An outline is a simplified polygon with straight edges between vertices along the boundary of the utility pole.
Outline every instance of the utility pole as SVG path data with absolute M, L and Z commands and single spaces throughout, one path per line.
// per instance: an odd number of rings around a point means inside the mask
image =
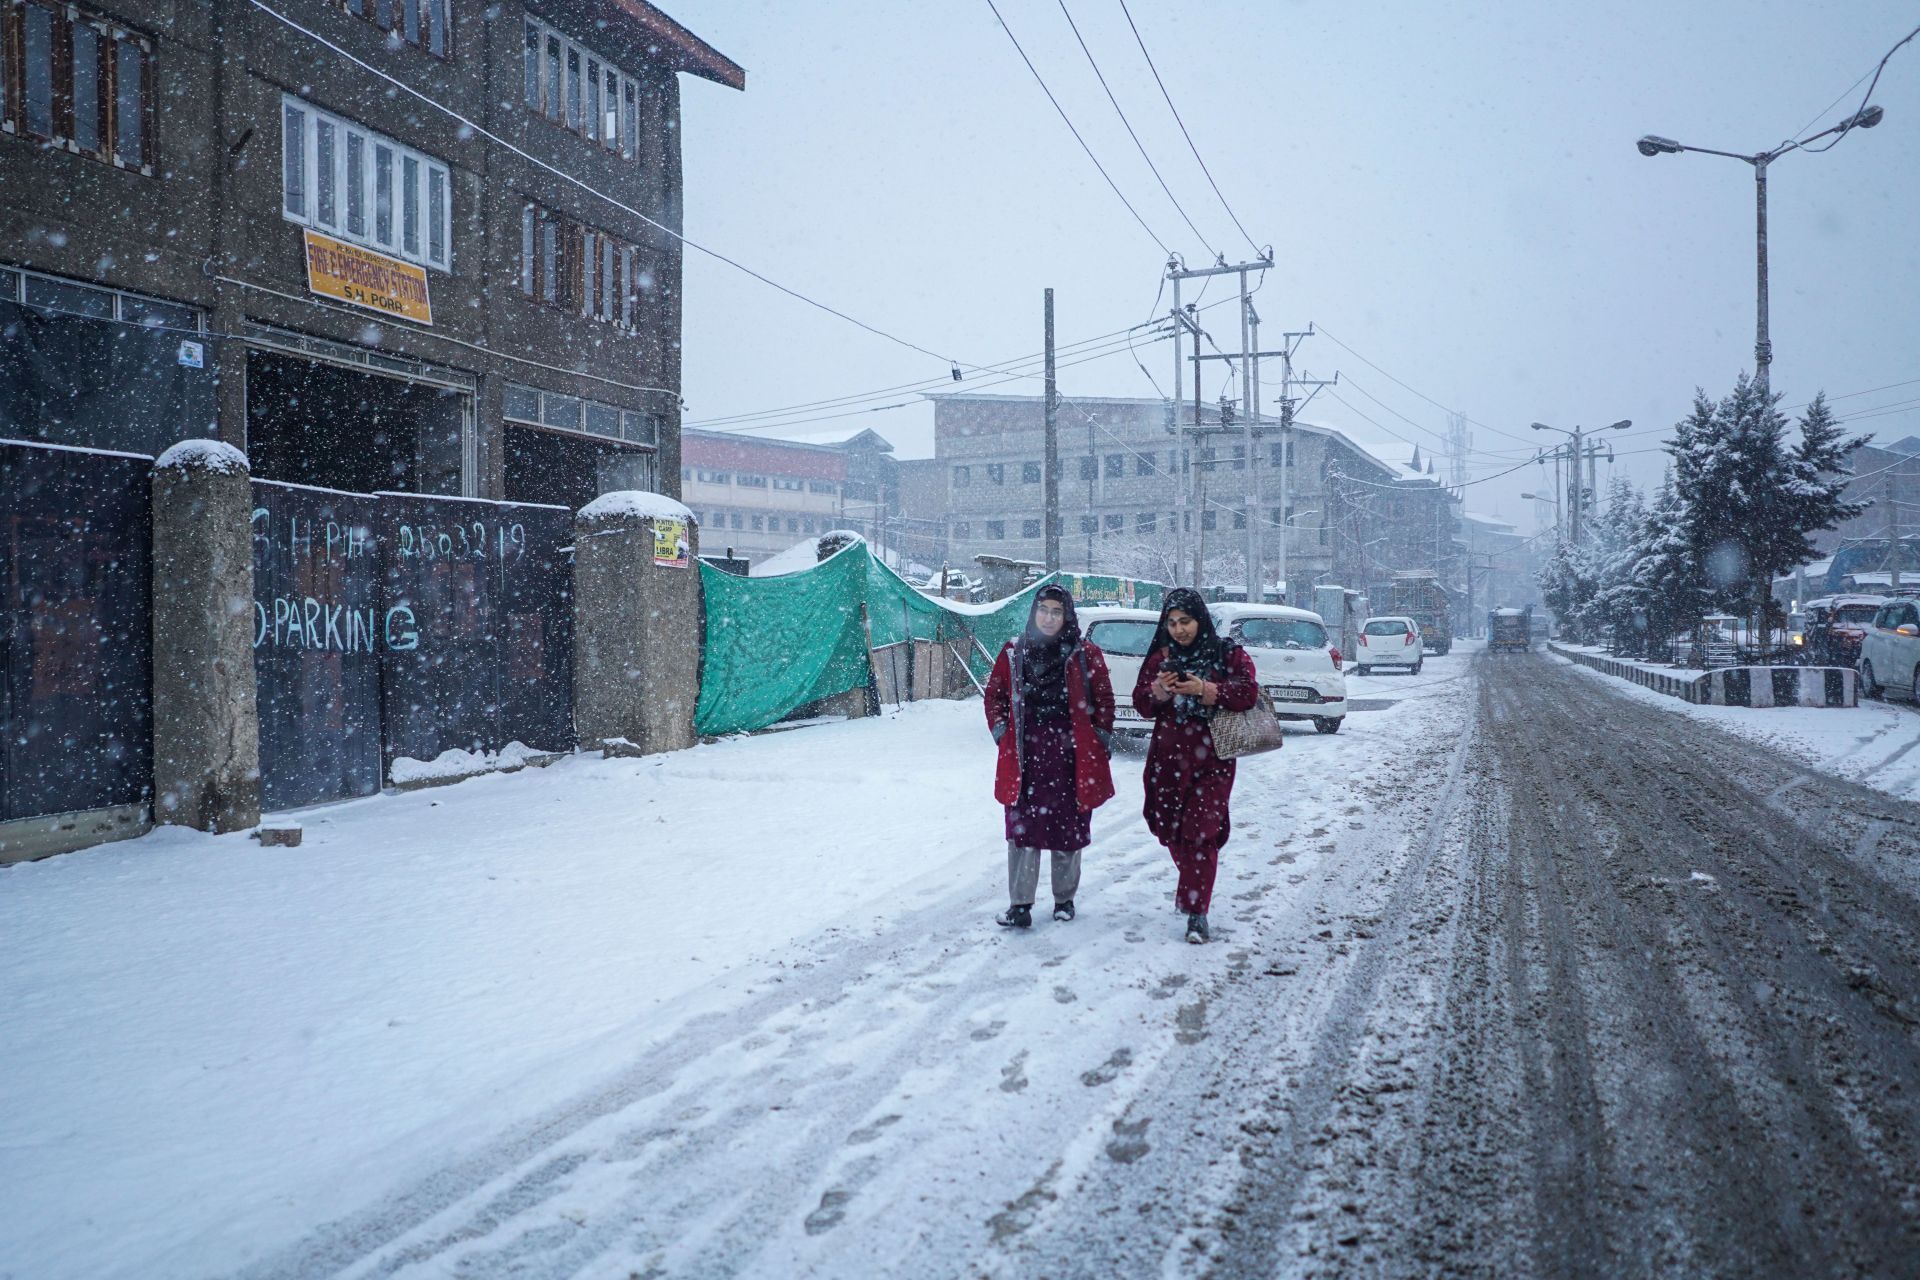
M 1230 274 L 1239 276 L 1241 309 L 1241 382 L 1245 421 L 1243 432 L 1247 448 L 1249 560 L 1247 571 L 1249 601 L 1257 600 L 1258 550 L 1255 504 L 1257 500 L 1252 452 L 1256 427 L 1252 388 L 1252 364 L 1259 354 L 1253 350 L 1251 328 L 1255 323 L 1247 283 L 1247 272 L 1268 270 L 1274 265 L 1270 250 L 1258 259 L 1229 265 L 1223 257 L 1215 266 L 1191 269 L 1170 258 L 1165 278 L 1173 282 L 1176 317 L 1180 314 L 1179 301 L 1181 280 Z M 1200 330 L 1196 313 L 1190 313 L 1194 344 L 1194 407 L 1192 425 L 1197 431 L 1202 422 Z M 1194 586 L 1201 586 L 1203 529 L 1195 529 Z M 1180 460 L 1185 461 L 1184 439 L 1177 436 L 1182 446 L 1177 452 Z M 1179 376 L 1176 372 L 1176 399 L 1180 391 Z M 1182 508 L 1181 523 L 1184 529 L 1187 512 Z M 1175 347 L 1177 364 L 1179 343 L 1176 334 Z M 1203 478 L 1199 491 L 1204 496 Z
M 1177 258 L 1170 257 L 1166 266 L 1167 277 L 1172 283 L 1174 330 L 1171 343 L 1173 366 L 1172 399 L 1169 406 L 1168 428 L 1174 439 L 1171 472 L 1175 491 L 1174 564 L 1176 568 L 1185 562 L 1186 526 L 1188 515 L 1185 435 L 1179 421 L 1183 398 L 1183 379 L 1184 359 L 1181 336 L 1187 320 L 1180 303 L 1182 277 L 1178 273 L 1181 266 Z M 1198 364 L 1194 370 L 1198 378 Z
M 1885 503 L 1888 514 L 1888 549 L 1887 562 L 1890 574 L 1890 589 L 1897 591 L 1901 586 L 1901 541 L 1900 537 L 1899 508 L 1895 501 L 1895 475 L 1890 470 L 1884 477 Z
M 1241 381 L 1246 490 L 1245 522 L 1246 526 L 1246 599 L 1249 604 L 1261 603 L 1264 599 L 1256 444 L 1257 408 L 1254 391 L 1257 363 L 1253 356 L 1258 343 L 1250 339 L 1250 330 L 1257 334 L 1257 320 L 1247 288 L 1247 273 L 1243 270 L 1239 273 L 1242 326 L 1242 374 Z
M 1059 464 L 1054 309 L 1054 290 L 1049 286 L 1044 292 L 1044 454 L 1043 471 L 1044 493 L 1044 562 L 1048 573 L 1057 573 L 1061 567 L 1061 519 L 1059 497 Z

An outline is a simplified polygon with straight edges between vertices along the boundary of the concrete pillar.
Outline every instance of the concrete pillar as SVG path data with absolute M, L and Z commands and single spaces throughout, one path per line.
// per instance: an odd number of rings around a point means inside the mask
M 699 572 L 692 553 L 696 531 L 690 511 L 673 499 L 637 490 L 604 494 L 581 511 L 576 519 L 574 596 L 575 622 L 574 717 L 581 746 L 590 748 L 623 741 L 626 749 L 648 754 L 693 747 L 703 627 L 703 603 Z M 669 537 L 678 528 L 680 557 L 674 557 Z
M 254 661 L 250 475 L 245 455 L 229 444 L 196 438 L 176 444 L 158 459 L 152 476 L 154 821 L 218 832 L 252 828 L 260 819 L 258 723 Z

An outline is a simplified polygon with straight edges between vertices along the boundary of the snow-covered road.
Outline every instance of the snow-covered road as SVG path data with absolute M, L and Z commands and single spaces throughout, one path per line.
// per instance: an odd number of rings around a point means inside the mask
M 1182 943 L 1169 862 L 1140 826 L 1138 757 L 1120 759 L 1121 796 L 1097 817 L 1077 921 L 1010 934 L 990 924 L 1004 891 L 990 752 L 976 705 L 922 705 L 874 720 L 752 738 L 643 761 L 588 761 L 312 812 L 299 851 L 175 833 L 14 869 L 0 877 L 0 933 L 9 945 L 0 1081 L 0 1276 L 483 1277 L 1710 1275 L 1916 1275 L 1920 1216 L 1920 811 L 1624 685 L 1540 654 L 1492 658 L 1466 647 L 1422 672 L 1355 681 L 1349 727 L 1245 764 L 1208 948 Z M 1834 711 L 1828 732 L 1872 736 L 1879 712 Z
M 1463 717 L 1461 655 L 1354 684 L 1373 704 L 1337 736 L 1292 732 L 1287 750 L 1246 764 L 1209 949 L 1180 942 L 1169 863 L 1140 823 L 1139 757 L 1120 757 L 1120 796 L 1097 816 L 1078 921 L 1011 937 L 990 925 L 1005 882 L 990 750 L 976 704 L 921 704 L 879 719 L 740 740 L 642 761 L 593 760 L 310 811 L 297 851 L 174 831 L 8 871 L 0 885 L 0 935 L 9 939 L 0 1142 L 16 1191 L 0 1209 L 0 1275 L 41 1276 L 498 1272 L 514 1259 L 535 1274 L 924 1272 L 926 1258 L 1012 1258 L 1066 1181 L 1169 1140 L 1127 1115 L 1133 1097 L 1209 1039 L 1209 1009 L 1225 984 L 1264 980 L 1264 939 L 1333 912 L 1334 897 L 1405 854 L 1404 825 L 1375 806 L 1393 788 L 1377 765 L 1418 754 L 1440 769 Z

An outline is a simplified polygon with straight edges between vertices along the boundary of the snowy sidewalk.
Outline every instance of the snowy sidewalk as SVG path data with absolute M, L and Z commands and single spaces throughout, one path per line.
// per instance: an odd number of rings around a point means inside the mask
M 1116 759 L 1120 796 L 1097 816 L 1080 921 L 1009 940 L 989 924 L 1005 890 L 999 810 L 990 797 L 993 755 L 976 702 L 920 704 L 881 718 L 723 743 L 645 760 L 570 759 L 552 768 L 310 810 L 302 848 L 264 849 L 248 839 L 169 831 L 0 873 L 0 934 L 9 940 L 0 1019 L 0 1146 L 11 1191 L 0 1217 L 0 1277 L 208 1275 L 272 1257 L 322 1224 L 360 1213 L 391 1214 L 390 1190 L 431 1185 L 445 1167 L 589 1096 L 616 1110 L 675 1081 L 675 1052 L 751 1055 L 757 1019 L 798 1045 L 824 1034 L 826 1064 L 913 1051 L 901 1013 L 931 1005 L 990 1039 L 1012 1017 L 1032 1023 L 1041 1038 L 1000 1083 L 1038 1098 L 1124 1067 L 1087 1027 L 1133 1016 L 1160 975 L 1199 980 L 1226 967 L 1229 947 L 1185 948 L 1168 902 L 1173 875 L 1140 821 L 1139 757 Z M 1305 831 L 1344 812 L 1344 774 L 1399 713 L 1356 714 L 1339 737 L 1290 733 L 1288 750 L 1245 765 L 1222 899 L 1268 826 Z M 1015 942 L 1050 951 L 1058 980 L 1008 991 L 992 956 Z M 734 1092 L 707 1101 L 765 1112 L 769 1076 L 746 1069 Z M 810 1029 L 793 1023 L 792 1008 L 826 1008 L 857 994 L 845 1013 Z M 1465 670 L 1456 664 L 1393 690 L 1413 699 Z M 909 980 L 964 953 L 953 978 Z M 347 1256 L 312 1254 L 300 1269 L 337 1270 Z

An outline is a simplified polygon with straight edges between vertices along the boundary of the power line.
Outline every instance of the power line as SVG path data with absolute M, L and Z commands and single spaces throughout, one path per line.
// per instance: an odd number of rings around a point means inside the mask
M 1200 154 L 1164 83 L 1124 0 L 1118 0 L 1123 12 L 1157 84 L 1193 155 L 1223 208 L 1258 257 L 1264 251 L 1253 239 L 1232 209 Z
M 1323 324 L 1316 323 L 1316 329 L 1319 335 L 1327 337 L 1336 344 L 1399 386 L 1435 407 L 1451 414 L 1459 411 L 1432 398 L 1409 385 L 1369 359 L 1328 331 Z M 1510 432 L 1495 428 L 1461 412 L 1460 417 L 1473 424 L 1502 437 L 1530 444 L 1531 442 Z
M 1094 154 L 1022 47 L 993 0 L 985 0 L 1033 76 L 1083 150 L 1118 198 L 1142 228 L 1163 252 L 1171 256 L 1171 250 L 1127 199 L 1110 175 Z
M 500 135 L 354 55 L 332 41 L 304 27 L 260 0 L 248 0 L 254 7 L 399 90 L 455 120 L 469 130 L 552 175 L 634 217 L 693 250 L 733 268 L 775 290 L 885 340 L 951 365 L 952 359 L 864 321 L 779 282 L 729 256 L 689 238 L 685 234 L 518 147 Z
M 1169 200 L 1209 255 L 1216 258 L 1220 256 L 1181 205 L 1148 153 L 1114 94 L 1066 5 L 1065 0 L 1058 0 L 1060 8 L 1102 88 L 1143 158 Z
M 1872 79 L 1861 99 L 1861 104 L 1826 145 L 1807 149 L 1811 152 L 1817 153 L 1830 150 L 1854 128 L 1859 127 L 1858 119 L 1869 103 L 1873 92 L 1889 60 L 1901 47 L 1920 36 L 1920 25 L 1895 43 L 1882 58 L 1872 73 Z

